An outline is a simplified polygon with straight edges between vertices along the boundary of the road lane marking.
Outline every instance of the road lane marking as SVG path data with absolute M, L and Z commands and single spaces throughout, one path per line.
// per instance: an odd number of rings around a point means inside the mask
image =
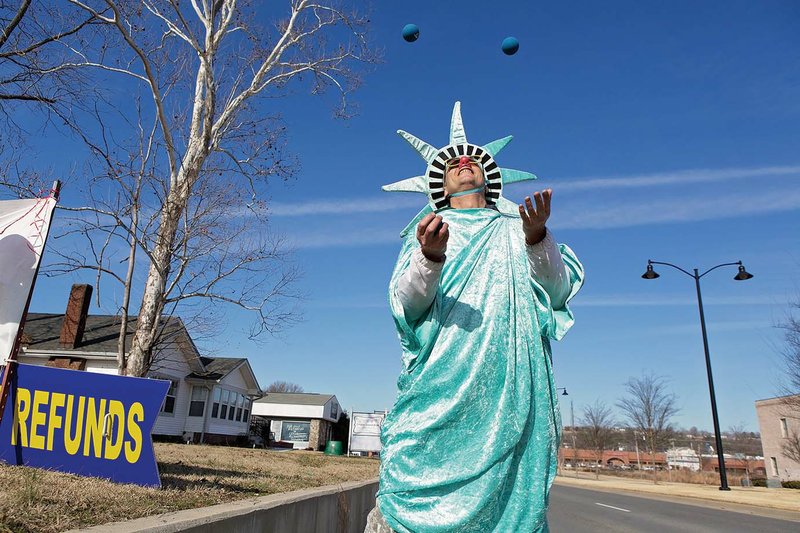
M 621 511 L 628 513 L 632 511 L 625 509 L 601 503 L 595 502 L 596 505 Z

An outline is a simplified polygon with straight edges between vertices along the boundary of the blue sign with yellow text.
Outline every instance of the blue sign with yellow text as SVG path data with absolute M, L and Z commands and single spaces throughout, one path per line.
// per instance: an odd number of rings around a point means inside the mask
M 150 435 L 169 385 L 168 381 L 128 377 L 21 364 L 17 364 L 11 379 L 10 392 L 0 427 L 0 460 L 10 464 L 45 468 L 82 475 L 106 478 L 116 482 L 153 486 L 161 486 Z

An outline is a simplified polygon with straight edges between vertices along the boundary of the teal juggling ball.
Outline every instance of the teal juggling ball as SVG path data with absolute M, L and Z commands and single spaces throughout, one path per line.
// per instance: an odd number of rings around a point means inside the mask
M 501 47 L 503 52 L 507 55 L 513 55 L 518 51 L 519 47 L 519 41 L 514 37 L 508 37 L 503 40 Z
M 417 40 L 420 32 L 418 26 L 414 24 L 408 24 L 404 26 L 402 31 L 402 35 L 405 41 L 409 42 L 413 42 Z

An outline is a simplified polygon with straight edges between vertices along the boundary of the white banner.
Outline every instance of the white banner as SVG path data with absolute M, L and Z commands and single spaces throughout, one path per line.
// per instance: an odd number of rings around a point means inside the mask
M 4 364 L 14 347 L 14 343 L 42 254 L 52 215 L 56 202 L 56 198 L 35 199 L 0 201 L 0 364 Z
M 380 452 L 381 448 L 380 434 L 382 425 L 385 417 L 385 413 L 363 413 L 353 412 L 351 416 L 351 432 L 349 444 L 350 451 Z

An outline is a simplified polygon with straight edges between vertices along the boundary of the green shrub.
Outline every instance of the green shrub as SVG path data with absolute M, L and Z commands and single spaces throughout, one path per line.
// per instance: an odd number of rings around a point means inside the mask
M 766 487 L 766 478 L 752 478 L 750 479 L 752 487 Z
M 800 489 L 800 481 L 783 481 L 781 484 L 783 488 L 798 489 Z

